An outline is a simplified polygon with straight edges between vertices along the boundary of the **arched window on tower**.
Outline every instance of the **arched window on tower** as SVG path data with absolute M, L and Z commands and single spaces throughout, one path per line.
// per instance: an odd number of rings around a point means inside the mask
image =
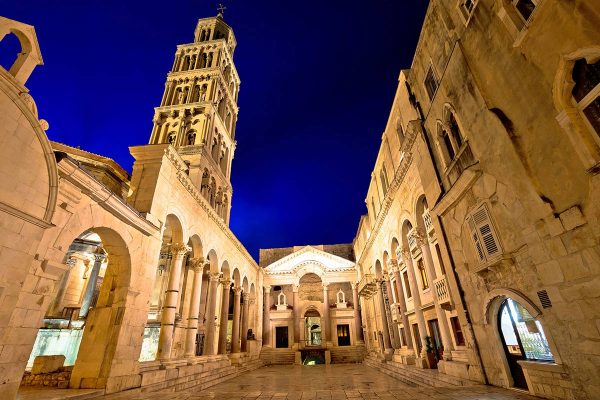
M 600 59 L 594 63 L 589 63 L 584 59 L 578 59 L 575 63 L 572 74 L 575 85 L 572 90 L 573 99 L 579 112 L 585 117 L 584 119 L 591 130 L 595 131 L 596 135 L 600 138 Z
M 383 195 L 385 197 L 388 191 L 389 187 L 389 182 L 385 165 L 386 164 L 382 164 L 382 167 L 380 173 L 380 177 Z
M 195 131 L 189 131 L 187 135 L 187 139 L 186 144 L 189 145 L 195 145 L 196 139 L 196 135 Z
M 205 68 L 207 67 L 208 57 L 206 53 L 202 53 L 200 57 L 200 68 Z
M 191 70 L 195 69 L 196 61 L 196 55 L 192 55 L 190 58 L 190 61 L 189 68 L 187 68 Z
M 170 132 L 167 138 L 168 143 L 172 145 L 175 145 L 177 136 L 175 132 Z
M 213 54 L 212 52 L 208 54 L 207 61 L 207 65 L 205 65 L 209 68 L 213 67 L 212 66 L 213 60 Z

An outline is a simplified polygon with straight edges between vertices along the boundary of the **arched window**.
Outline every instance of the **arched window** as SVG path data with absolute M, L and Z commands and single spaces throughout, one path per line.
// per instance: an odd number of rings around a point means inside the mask
M 169 144 L 174 145 L 175 145 L 176 139 L 177 136 L 175 132 L 170 132 L 167 139 Z
M 584 59 L 580 59 L 575 62 L 572 74 L 573 80 L 575 83 L 571 93 L 578 109 L 584 116 L 590 127 L 600 136 L 600 60 L 593 63 L 589 63 Z
M 187 135 L 187 139 L 186 144 L 189 145 L 194 145 L 196 141 L 196 133 L 193 131 L 189 131 Z
M 384 198 L 385 197 L 389 188 L 389 183 L 387 173 L 385 166 L 385 164 L 383 164 L 380 173 L 380 177 L 382 188 Z
M 206 53 L 203 53 L 200 57 L 200 68 L 205 68 L 207 67 L 208 57 Z
M 462 133 L 461 132 L 457 122 L 453 113 L 450 113 L 448 122 L 450 131 L 451 134 L 457 147 L 456 152 L 458 152 L 463 143 Z
M 450 137 L 447 130 L 443 128 L 441 128 L 439 133 L 440 145 L 442 156 L 447 166 L 454 158 L 455 154 Z

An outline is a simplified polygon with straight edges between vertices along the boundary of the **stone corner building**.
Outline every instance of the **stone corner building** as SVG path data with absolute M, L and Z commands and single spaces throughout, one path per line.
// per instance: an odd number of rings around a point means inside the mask
M 366 195 L 367 214 L 362 217 L 353 243 L 262 250 L 258 265 L 228 227 L 232 196 L 231 177 L 240 82 L 233 60 L 237 39 L 221 16 L 199 19 L 191 43 L 178 45 L 163 97 L 155 111 L 149 144 L 129 148 L 135 160 L 131 176 L 112 159 L 47 139 L 48 123 L 39 117 L 36 104 L 24 84 L 43 59 L 33 26 L 0 17 L 0 39 L 14 33 L 23 47 L 11 69 L 0 71 L 0 398 L 14 399 L 21 385 L 98 389 L 106 393 L 205 388 L 266 364 L 307 364 L 356 362 L 421 386 L 488 385 L 520 389 L 547 399 L 600 399 L 600 2 L 577 0 L 431 0 L 411 67 L 399 72 L 399 82 Z

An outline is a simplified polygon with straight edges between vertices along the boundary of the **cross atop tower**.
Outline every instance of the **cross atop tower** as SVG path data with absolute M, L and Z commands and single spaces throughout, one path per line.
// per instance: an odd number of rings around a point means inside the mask
M 224 4 L 220 3 L 219 2 L 219 6 L 217 8 L 218 12 L 217 16 L 219 17 L 223 17 L 224 11 L 228 8 L 222 5 Z

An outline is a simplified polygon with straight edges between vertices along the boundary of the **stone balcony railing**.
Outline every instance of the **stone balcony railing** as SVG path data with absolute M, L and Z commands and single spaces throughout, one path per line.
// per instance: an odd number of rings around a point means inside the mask
M 361 279 L 358 284 L 358 291 L 360 296 L 365 297 L 370 297 L 377 292 L 375 277 L 371 274 L 365 274 Z
M 422 216 L 428 236 L 433 236 L 434 232 L 434 228 L 433 224 L 429 210 L 425 210 L 425 211 Z
M 413 227 L 407 234 L 407 239 L 410 251 L 413 253 L 415 253 L 419 250 L 419 246 L 418 242 L 416 238 L 416 231 Z
M 452 300 L 449 287 L 448 282 L 446 275 L 442 275 L 435 279 L 433 283 L 438 300 L 441 307 L 447 309 L 452 309 Z

